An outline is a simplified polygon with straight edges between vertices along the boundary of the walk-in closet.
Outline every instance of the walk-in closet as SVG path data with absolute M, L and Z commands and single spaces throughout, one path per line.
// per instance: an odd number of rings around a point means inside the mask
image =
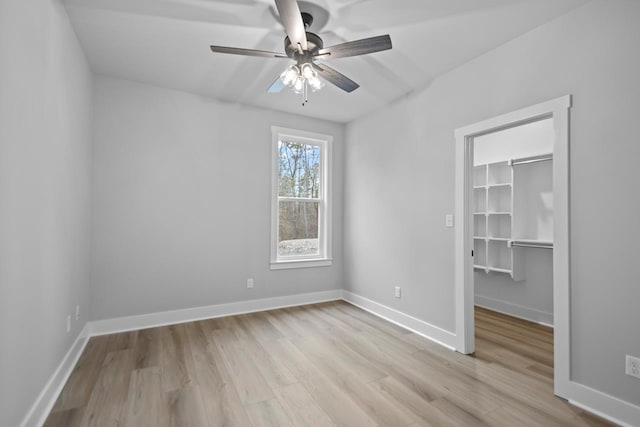
M 474 138 L 473 197 L 473 218 L 475 305 L 475 337 L 477 357 L 491 361 L 520 363 L 525 374 L 553 385 L 553 231 L 554 223 L 553 200 L 553 157 L 554 131 L 552 118 L 517 126 Z

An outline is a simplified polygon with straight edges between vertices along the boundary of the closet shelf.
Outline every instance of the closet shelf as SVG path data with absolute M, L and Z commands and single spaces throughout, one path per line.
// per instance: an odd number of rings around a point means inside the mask
M 530 239 L 514 239 L 509 241 L 512 247 L 525 247 L 538 248 L 553 249 L 553 242 L 551 241 L 536 240 Z
M 512 215 L 512 213 L 510 212 L 474 212 L 473 215 Z
M 512 234 L 513 194 L 513 169 L 507 160 L 506 161 L 474 166 L 474 196 L 474 226 L 475 234 L 474 238 L 475 264 L 474 269 L 488 273 L 492 272 L 510 274 L 514 280 L 521 280 L 518 274 L 514 275 L 513 266 L 514 266 L 512 250 L 509 244 Z
M 542 231 L 529 222 L 541 217 L 542 212 L 537 208 L 529 206 L 528 200 L 539 192 L 552 188 L 549 182 L 540 178 L 542 172 L 551 167 L 552 153 L 527 157 L 485 164 L 473 165 L 473 220 L 474 270 L 479 271 L 509 274 L 514 281 L 524 280 L 524 258 L 528 252 L 519 248 L 538 248 L 553 249 L 553 242 L 542 240 L 551 236 L 546 228 Z M 515 173 L 514 165 L 536 164 L 541 166 L 531 167 L 518 167 L 518 177 Z M 538 239 L 519 239 L 514 236 L 538 237 Z M 535 209 L 530 212 L 525 209 Z
M 512 183 L 493 183 L 495 184 L 481 185 L 477 185 L 473 187 L 476 190 L 485 190 L 488 188 L 508 188 L 512 186 Z

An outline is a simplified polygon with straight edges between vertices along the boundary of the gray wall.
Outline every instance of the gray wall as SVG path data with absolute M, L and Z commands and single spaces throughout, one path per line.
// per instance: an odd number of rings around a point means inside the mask
M 93 320 L 245 300 L 342 288 L 342 234 L 343 126 L 293 115 L 228 104 L 190 94 L 103 77 L 95 77 L 94 125 L 92 293 Z M 330 267 L 269 271 L 270 221 L 271 125 L 276 125 L 334 135 L 333 160 L 334 265 Z M 246 279 L 255 278 L 255 288 L 246 289 Z
M 514 281 L 509 274 L 479 271 L 474 273 L 475 297 L 475 304 L 536 322 L 553 325 L 553 254 L 551 250 L 534 248 L 522 248 L 516 249 L 524 252 L 523 281 Z
M 3 0 L 0 4 L 0 390 L 0 426 L 14 426 L 18 424 L 54 372 L 88 318 L 89 294 L 89 185 L 92 94 L 91 73 L 63 8 L 57 0 Z M 77 304 L 81 305 L 80 321 L 73 320 L 71 332 L 66 333 L 66 316 L 73 313 Z
M 640 355 L 640 340 L 638 336 L 640 290 L 635 265 L 640 239 L 637 163 L 640 156 L 636 125 L 640 110 L 640 57 L 638 53 L 640 3 L 633 1 L 595 1 L 498 48 L 437 79 L 430 87 L 347 127 L 345 209 L 345 278 L 347 289 L 451 331 L 454 327 L 454 231 L 444 227 L 444 214 L 454 210 L 454 129 L 565 94 L 572 94 L 570 195 L 571 211 L 571 324 L 572 380 L 640 405 L 640 381 L 624 375 L 624 354 Z M 401 301 L 393 298 L 393 285 L 404 287 Z

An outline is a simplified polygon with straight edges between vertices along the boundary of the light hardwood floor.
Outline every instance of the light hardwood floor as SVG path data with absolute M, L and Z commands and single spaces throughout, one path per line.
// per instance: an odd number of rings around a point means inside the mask
M 91 338 L 46 422 L 45 426 L 351 426 L 383 425 L 388 426 L 600 426 L 609 424 L 572 406 L 552 393 L 552 333 L 548 328 L 481 309 L 476 309 L 477 349 L 475 357 L 458 354 L 343 302 L 334 302 L 174 325 Z

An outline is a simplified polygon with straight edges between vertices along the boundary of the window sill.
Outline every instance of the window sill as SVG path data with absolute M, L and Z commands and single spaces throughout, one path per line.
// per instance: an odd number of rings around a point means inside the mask
M 333 260 L 329 258 L 324 258 L 322 259 L 312 259 L 292 260 L 272 262 L 270 266 L 270 270 L 290 269 L 319 267 L 332 266 Z

